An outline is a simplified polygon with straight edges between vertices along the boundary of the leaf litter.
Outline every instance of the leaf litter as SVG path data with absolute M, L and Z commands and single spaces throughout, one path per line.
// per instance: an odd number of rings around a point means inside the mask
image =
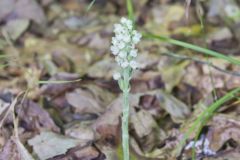
M 0 5 L 0 55 L 8 58 L 0 58 L 0 93 L 0 120 L 1 124 L 0 145 L 0 159 L 19 160 L 26 158 L 59 160 L 68 159 L 93 160 L 116 160 L 121 159 L 121 129 L 122 97 L 112 76 L 116 70 L 116 66 L 110 52 L 110 40 L 114 23 L 127 13 L 124 1 L 96 1 L 88 8 L 91 1 L 83 1 L 73 0 L 65 1 L 43 0 L 39 1 L 31 0 L 1 0 Z M 197 159 L 210 160 L 233 159 L 239 159 L 239 112 L 239 95 L 235 95 L 235 99 L 223 105 L 204 126 L 196 140 L 196 132 L 190 134 L 185 145 L 180 146 L 181 153 L 177 152 L 183 138 L 200 114 L 219 98 L 232 89 L 239 87 L 240 77 L 229 73 L 239 71 L 239 67 L 216 58 L 201 56 L 192 51 L 163 42 L 144 40 L 139 45 L 139 56 L 140 68 L 133 76 L 130 100 L 130 146 L 132 159 L 148 160 L 153 159 L 191 159 L 193 146 Z M 239 30 L 240 14 L 238 2 L 233 0 L 187 1 L 176 2 L 167 0 L 154 1 L 142 0 L 133 0 L 136 19 L 136 27 L 143 31 L 174 37 L 176 39 L 188 42 L 214 50 L 239 59 Z M 10 135 L 15 135 L 14 126 L 15 122 L 9 113 L 14 100 L 20 92 L 28 89 L 27 97 L 16 102 L 14 113 L 19 120 L 17 127 L 19 140 Z M 213 64 L 222 70 L 214 69 Z M 184 59 L 180 56 L 189 57 Z

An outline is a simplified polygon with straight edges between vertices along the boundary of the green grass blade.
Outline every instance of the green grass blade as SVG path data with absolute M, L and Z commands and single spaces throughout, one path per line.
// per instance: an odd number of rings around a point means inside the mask
M 88 12 L 92 7 L 96 0 L 92 0 L 91 2 L 87 7 L 86 11 Z
M 80 81 L 82 79 L 76 79 L 78 80 L 66 81 L 62 80 L 58 80 L 54 81 L 56 80 L 50 81 L 38 81 L 38 84 L 60 84 L 71 83 Z
M 218 52 L 214 51 L 204 48 L 188 43 L 173 39 L 168 37 L 162 36 L 151 34 L 143 34 L 143 38 L 144 37 L 148 39 L 155 39 L 170 43 L 175 45 L 190 49 L 194 50 L 195 51 L 200 52 L 206 55 L 212 56 L 218 58 L 223 59 L 231 63 L 236 65 L 240 65 L 240 60 L 227 56 Z

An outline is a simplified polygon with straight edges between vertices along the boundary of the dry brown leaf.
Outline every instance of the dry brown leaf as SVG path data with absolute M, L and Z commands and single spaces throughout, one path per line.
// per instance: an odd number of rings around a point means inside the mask
M 68 93 L 66 93 L 66 98 L 69 104 L 73 106 L 75 110 L 76 113 L 84 114 L 89 113 L 97 114 L 97 115 L 102 112 L 103 112 L 103 109 L 97 101 L 89 94 L 90 93 L 80 89 L 77 89 L 72 92 Z
M 215 151 L 218 151 L 229 139 L 233 140 L 238 144 L 240 144 L 240 119 L 237 117 L 232 117 L 229 115 L 216 115 L 218 116 L 214 116 L 212 121 L 210 124 L 209 130 L 207 136 L 210 142 L 210 148 Z
M 143 138 L 143 137 L 148 135 L 152 132 L 154 128 L 157 128 L 157 124 L 155 120 L 154 120 L 152 116 L 149 112 L 142 110 L 141 110 L 137 112 L 130 117 L 131 121 L 131 122 L 133 125 L 134 129 L 136 133 L 139 138 Z
M 82 124 L 82 123 L 80 124 L 76 124 L 65 130 L 65 135 L 87 142 L 92 141 L 95 139 L 95 134 L 92 128 L 90 128 L 90 126 L 86 124 Z
M 25 123 L 25 129 L 30 130 L 36 130 L 34 129 L 40 130 L 44 129 L 45 130 L 50 130 L 58 132 L 59 130 L 59 128 L 57 127 L 47 111 L 46 111 L 36 103 L 30 100 L 24 100 L 22 105 L 21 105 L 16 108 L 16 111 L 20 120 L 21 121 Z
M 20 153 L 19 153 L 16 145 L 13 139 L 14 138 L 12 138 L 8 140 L 2 149 L 2 151 L 0 153 L 0 159 L 3 160 L 22 160 L 21 157 Z
M 29 145 L 31 145 L 32 146 L 35 153 L 36 153 L 40 160 L 45 160 L 49 158 L 51 158 L 58 155 L 64 154 L 66 153 L 68 149 L 72 148 L 80 144 L 83 146 L 84 144 L 85 146 L 85 141 L 84 143 L 76 139 L 66 137 L 62 135 L 57 134 L 52 132 L 41 132 L 41 134 L 36 136 L 29 140 L 28 141 Z
M 5 20 L 12 15 L 13 17 L 13 15 L 18 18 L 23 18 L 31 20 L 37 23 L 42 25 L 43 24 L 46 22 L 46 18 L 42 9 L 35 0 L 1 0 L 0 3 L 0 21 Z

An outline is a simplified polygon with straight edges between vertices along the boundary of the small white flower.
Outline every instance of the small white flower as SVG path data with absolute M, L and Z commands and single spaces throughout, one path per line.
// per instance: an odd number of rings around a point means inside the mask
M 127 56 L 127 52 L 125 51 L 120 51 L 119 53 L 119 57 L 122 58 L 126 58 Z
M 114 38 L 113 36 L 112 40 L 112 44 L 115 45 L 117 45 L 118 41 L 115 36 Z
M 127 20 L 125 17 L 122 17 L 120 21 L 122 24 L 125 24 Z
M 140 33 L 136 33 L 134 34 L 132 39 L 134 44 L 136 44 L 140 41 L 141 37 L 141 34 Z
M 124 68 L 128 67 L 129 63 L 126 61 L 125 61 L 121 63 L 121 67 Z
M 111 50 L 113 55 L 117 55 L 119 53 L 119 49 L 117 47 L 113 46 L 111 46 Z
M 121 74 L 117 72 L 118 73 L 114 73 L 113 76 L 114 81 L 115 80 L 119 80 L 121 78 Z
M 119 49 L 123 49 L 125 46 L 126 45 L 122 42 L 118 42 L 120 43 L 117 45 L 119 48 Z
M 124 37 L 122 34 L 118 34 L 117 33 L 116 38 L 118 41 L 122 41 Z
M 136 49 L 132 49 L 130 52 L 130 56 L 135 57 L 137 57 L 137 50 Z
M 117 33 L 122 32 L 123 31 L 123 27 L 119 24 L 115 24 L 114 27 L 114 32 Z
M 131 39 L 130 35 L 126 35 L 123 37 L 123 41 L 127 43 L 128 43 L 132 40 Z
M 132 60 L 132 62 L 131 60 L 129 64 L 132 69 L 137 69 L 138 67 L 138 63 L 136 61 Z
M 115 60 L 118 64 L 119 65 L 121 65 L 122 61 L 122 60 L 118 55 L 117 57 L 116 55 Z

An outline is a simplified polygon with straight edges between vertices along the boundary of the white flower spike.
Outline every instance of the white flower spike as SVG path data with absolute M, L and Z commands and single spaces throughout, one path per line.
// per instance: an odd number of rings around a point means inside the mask
M 128 67 L 129 67 L 133 70 L 137 69 L 138 65 L 135 59 L 137 56 L 137 49 L 135 49 L 135 45 L 139 42 L 142 36 L 140 33 L 133 29 L 133 23 L 132 21 L 128 19 L 123 17 L 122 19 L 121 17 L 120 23 L 114 25 L 114 29 L 115 37 L 112 38 L 112 43 L 111 50 L 112 54 L 116 56 L 116 58 L 115 59 L 119 66 L 124 69 Z
M 118 84 L 123 93 L 123 97 L 122 124 L 122 136 L 123 154 L 124 160 L 129 160 L 129 137 L 128 132 L 129 110 L 129 101 L 130 81 L 132 76 L 133 70 L 137 69 L 138 68 L 138 64 L 136 61 L 137 53 L 137 49 L 135 49 L 135 45 L 139 42 L 141 38 L 141 34 L 134 30 L 133 23 L 132 21 L 128 19 L 123 17 L 122 19 L 121 17 L 120 23 L 114 25 L 114 29 L 115 37 L 112 38 L 112 43 L 111 50 L 113 55 L 115 55 L 115 60 L 120 67 L 121 67 L 120 72 L 116 73 L 113 75 L 113 79 L 118 81 Z

